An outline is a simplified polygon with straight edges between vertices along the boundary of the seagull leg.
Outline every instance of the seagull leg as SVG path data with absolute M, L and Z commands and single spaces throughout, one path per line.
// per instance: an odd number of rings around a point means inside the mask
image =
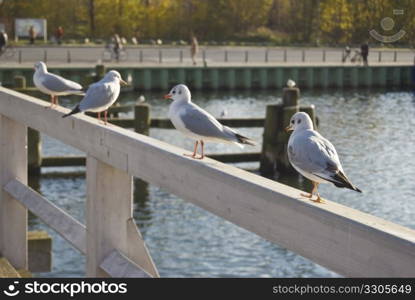
M 101 112 L 98 112 L 98 121 L 101 121 Z
M 201 146 L 201 157 L 200 155 L 199 159 L 203 159 L 204 157 L 204 141 L 202 140 L 200 140 Z
M 52 95 L 50 95 L 51 103 L 50 107 L 53 107 L 54 105 L 54 96 Z
M 196 158 L 197 150 L 197 148 L 199 141 L 197 141 L 195 142 L 194 151 L 192 155 L 186 154 L 184 154 L 184 156 L 193 157 L 191 158 Z
M 104 113 L 104 124 L 107 125 L 107 116 L 108 110 L 105 110 Z
M 312 199 L 311 198 L 313 197 L 316 187 L 315 183 L 316 185 L 316 183 L 312 181 L 313 187 L 312 191 L 310 192 L 312 193 L 301 193 L 300 195 L 304 197 Z
M 319 183 L 313 182 L 313 187 L 314 185 L 312 192 L 312 194 L 316 194 L 317 198 L 316 200 L 310 200 L 317 203 L 324 203 L 324 202 L 320 196 L 319 192 L 318 194 L 318 189 Z
M 57 107 L 58 105 L 58 96 L 54 96 L 54 103 Z

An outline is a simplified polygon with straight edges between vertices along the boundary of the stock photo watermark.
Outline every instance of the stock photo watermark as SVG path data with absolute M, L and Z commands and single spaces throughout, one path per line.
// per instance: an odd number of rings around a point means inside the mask
M 399 40 L 406 34 L 405 30 L 401 29 L 397 32 L 391 35 L 385 35 L 381 34 L 374 29 L 373 29 L 369 31 L 370 35 L 375 39 L 383 43 L 391 43 L 395 42 Z M 386 32 L 392 31 L 393 30 L 395 26 L 395 22 L 393 18 L 389 17 L 385 17 L 380 21 L 380 25 L 382 29 Z M 400 9 L 394 9 L 393 11 L 393 15 L 402 15 L 404 14 L 404 10 Z

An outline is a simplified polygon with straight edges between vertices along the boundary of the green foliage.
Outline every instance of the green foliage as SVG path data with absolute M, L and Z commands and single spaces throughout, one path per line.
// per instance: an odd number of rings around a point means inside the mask
M 114 32 L 128 38 L 135 37 L 141 40 L 155 39 L 188 41 L 192 31 L 201 41 L 215 41 L 219 43 L 230 41 L 257 42 L 279 44 L 283 43 L 292 44 L 347 44 L 360 43 L 370 39 L 369 31 L 374 28 L 381 34 L 390 35 L 402 29 L 406 31 L 405 37 L 398 43 L 415 44 L 415 1 L 410 0 L 205 0 L 4 0 L 0 5 L 0 22 L 8 24 L 9 32 L 12 36 L 13 18 L 47 18 L 49 35 L 53 35 L 58 26 L 63 26 L 66 40 L 83 38 L 98 39 L 108 39 Z M 379 24 L 384 17 L 391 17 L 395 22 L 394 30 L 386 30 Z M 404 15 L 393 15 L 393 9 L 403 9 Z

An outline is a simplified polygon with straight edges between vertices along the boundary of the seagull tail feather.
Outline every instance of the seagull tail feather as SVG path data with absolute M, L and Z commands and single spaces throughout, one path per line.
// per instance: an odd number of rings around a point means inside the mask
M 77 105 L 72 111 L 62 116 L 62 118 L 65 118 L 71 115 L 81 112 L 80 108 L 79 110 L 79 105 Z
M 353 190 L 357 192 L 362 193 L 362 191 L 351 183 L 350 181 L 342 171 L 338 171 L 334 176 L 331 177 L 335 180 L 332 181 L 335 186 L 342 188 L 347 188 Z
M 257 144 L 254 141 L 248 138 L 237 133 L 235 133 L 235 135 L 237 139 L 238 143 L 243 144 L 252 145 L 250 146 L 254 146 Z

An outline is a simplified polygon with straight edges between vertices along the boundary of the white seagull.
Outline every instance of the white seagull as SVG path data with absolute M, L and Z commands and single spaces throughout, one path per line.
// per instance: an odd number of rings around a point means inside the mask
M 285 129 L 288 131 L 292 130 L 294 131 L 290 137 L 288 143 L 288 147 L 287 151 L 289 160 L 293 167 L 301 174 L 312 181 L 313 188 L 310 194 L 300 194 L 311 199 L 314 195 L 318 196 L 315 202 L 322 202 L 321 198 L 318 192 L 318 185 L 321 183 L 332 183 L 336 186 L 342 188 L 347 188 L 359 192 L 363 192 L 352 184 L 345 174 L 334 146 L 326 139 L 313 129 L 313 124 L 308 114 L 301 112 L 297 112 L 291 118 L 289 126 Z
M 294 88 L 296 86 L 296 82 L 294 80 L 290 79 L 288 79 L 287 84 L 286 82 L 287 87 L 292 88 Z
M 196 140 L 193 154 L 188 156 L 198 159 L 204 159 L 204 141 L 220 142 L 225 143 L 233 143 L 243 148 L 242 144 L 255 145 L 255 143 L 250 139 L 239 134 L 232 129 L 219 123 L 214 117 L 191 101 L 191 94 L 187 86 L 183 84 L 180 84 L 173 87 L 169 93 L 164 98 L 173 100 L 169 108 L 169 117 L 176 129 L 192 139 Z M 199 140 L 201 145 L 201 157 L 196 157 Z
M 34 65 L 35 71 L 33 78 L 34 83 L 37 88 L 42 92 L 51 96 L 51 106 L 58 104 L 58 96 L 74 94 L 77 95 L 83 95 L 85 94 L 80 84 L 64 78 L 58 75 L 48 72 L 47 68 L 45 63 L 40 61 Z
M 78 113 L 87 111 L 94 112 L 98 112 L 98 119 L 101 120 L 100 116 L 102 111 L 104 111 L 104 123 L 107 124 L 107 111 L 110 106 L 116 101 L 119 95 L 120 91 L 120 84 L 128 85 L 125 81 L 123 81 L 120 74 L 116 70 L 111 70 L 105 75 L 103 79 L 89 86 L 89 87 L 84 97 L 81 101 L 72 111 L 67 114 L 63 116 L 63 118 Z

